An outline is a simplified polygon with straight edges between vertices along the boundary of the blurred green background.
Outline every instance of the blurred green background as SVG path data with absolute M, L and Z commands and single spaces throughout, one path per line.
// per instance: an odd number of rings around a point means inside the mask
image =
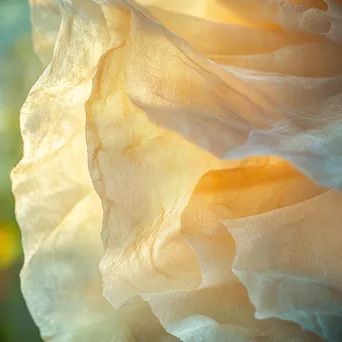
M 29 90 L 41 72 L 42 68 L 32 49 L 28 0 L 0 0 L 0 342 L 37 342 L 41 341 L 38 330 L 31 319 L 20 291 L 19 273 L 23 258 L 20 243 L 20 231 L 15 221 L 14 210 L 14 204 L 9 177 L 10 170 L 16 165 L 21 156 L 21 141 L 19 123 L 19 114 L 20 108 Z

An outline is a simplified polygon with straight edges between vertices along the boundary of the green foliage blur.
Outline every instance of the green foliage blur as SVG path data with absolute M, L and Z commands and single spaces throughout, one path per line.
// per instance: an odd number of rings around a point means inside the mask
M 33 52 L 30 31 L 30 22 L 28 0 L 0 0 L 0 342 L 37 342 L 41 341 L 38 330 L 31 319 L 20 291 L 19 274 L 23 259 L 20 241 L 20 231 L 15 221 L 14 210 L 14 204 L 9 177 L 9 173 L 21 157 L 21 148 L 22 144 L 20 135 L 19 118 L 20 109 L 29 90 L 41 72 L 41 67 L 38 59 Z

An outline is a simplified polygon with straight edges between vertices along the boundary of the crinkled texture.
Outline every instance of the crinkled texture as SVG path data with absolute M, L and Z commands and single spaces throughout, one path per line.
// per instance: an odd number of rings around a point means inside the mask
M 12 173 L 13 189 L 16 199 L 17 220 L 22 229 L 25 262 L 21 274 L 22 290 L 33 318 L 39 327 L 43 340 L 56 342 L 133 341 L 174 341 L 178 340 L 165 332 L 147 304 L 139 298 L 118 309 L 112 308 L 102 295 L 101 277 L 98 267 L 102 254 L 101 232 L 102 211 L 100 201 L 92 185 L 88 170 L 84 128 L 85 122 L 84 103 L 89 96 L 91 81 L 98 59 L 107 47 L 109 36 L 100 6 L 91 2 L 62 0 L 60 4 L 61 24 L 52 61 L 30 93 L 21 112 L 21 125 L 24 142 L 24 157 Z M 80 27 L 83 31 L 79 36 Z
M 59 0 L 61 23 L 56 43 L 51 39 L 40 49 L 43 62 L 54 51 L 51 62 L 29 95 L 21 115 L 25 156 L 13 173 L 13 181 L 18 221 L 23 231 L 25 262 L 21 275 L 24 296 L 44 338 L 56 341 L 223 341 L 341 341 L 342 335 L 340 269 L 341 263 L 340 233 L 341 211 L 341 129 L 342 69 L 341 6 L 337 1 L 217 0 L 166 1 L 160 0 Z M 33 9 L 33 18 L 45 18 Z M 104 251 L 100 240 L 101 220 Z
M 256 2 L 250 11 L 244 7 L 252 1 L 226 1 L 228 8 L 233 8 L 237 16 L 253 14 L 253 20 L 263 22 L 263 28 L 211 21 L 202 23 L 196 19 L 175 13 L 167 20 L 163 14 L 160 21 L 179 36 L 173 35 L 162 26 L 144 16 L 134 16 L 134 23 L 138 30 L 135 49 L 149 47 L 142 59 L 140 54 L 131 53 L 127 64 L 138 66 L 143 70 L 153 70 L 167 49 L 169 57 L 161 72 L 154 71 L 150 78 L 148 73 L 130 73 L 127 77 L 127 92 L 136 105 L 145 110 L 150 119 L 160 125 L 178 132 L 205 149 L 225 159 L 246 157 L 252 155 L 278 155 L 292 162 L 303 172 L 325 186 L 341 189 L 341 170 L 342 160 L 339 147 L 342 143 L 341 130 L 342 46 L 331 40 L 339 41 L 341 32 L 334 33 L 332 26 L 342 24 L 341 16 L 335 19 L 334 5 L 327 12 L 321 11 L 321 15 L 332 25 L 330 32 L 312 32 L 301 24 L 303 16 L 311 10 L 278 1 L 261 0 Z M 241 44 L 246 39 L 256 42 L 254 47 L 252 43 Z M 160 14 L 157 9 L 151 13 L 158 19 Z M 311 26 L 317 27 L 315 15 Z M 214 33 L 215 39 L 210 39 L 210 32 Z M 201 51 L 203 55 L 198 54 L 194 48 Z M 154 83 L 158 85 L 158 90 L 153 88 Z M 166 77 L 170 82 L 161 82 Z M 231 34 L 234 38 L 227 41 Z M 181 87 L 173 86 L 181 83 Z M 225 1 L 219 1 L 224 6 Z M 267 31 L 267 25 L 272 25 Z
M 217 341 L 222 342 L 229 341 L 233 342 L 268 341 L 276 342 L 281 341 L 302 342 L 306 341 L 311 342 L 322 341 L 319 337 L 302 330 L 298 325 L 289 322 L 285 320 L 275 319 L 265 319 L 259 320 L 254 317 L 254 308 L 248 298 L 247 292 L 241 283 L 236 282 L 232 282 L 221 287 L 216 287 L 183 293 L 177 293 L 155 296 L 148 299 L 154 312 L 168 331 L 177 336 L 184 342 L 196 342 Z
M 341 237 L 341 216 L 342 196 L 333 189 L 319 196 L 295 205 L 251 217 L 227 221 L 223 223 L 231 232 L 236 242 L 237 251 L 233 266 L 234 272 L 247 288 L 252 302 L 257 308 L 256 317 L 261 318 L 278 317 L 282 319 L 297 322 L 305 329 L 316 333 L 330 341 L 338 341 L 342 335 L 342 283 L 340 267 L 335 267 L 342 258 Z
M 120 30 L 114 28 L 110 31 L 112 48 L 100 61 L 91 97 L 87 104 L 87 127 L 90 158 L 90 170 L 95 186 L 102 200 L 105 215 L 103 236 L 106 250 L 101 265 L 105 295 L 114 306 L 119 306 L 131 296 L 140 295 L 151 299 L 151 303 L 160 300 L 165 303 L 164 293 L 184 293 L 199 288 L 223 286 L 237 279 L 231 272 L 235 251 L 235 243 L 229 232 L 222 227 L 222 223 L 241 217 L 252 217 L 262 213 L 293 206 L 325 193 L 326 189 L 315 184 L 287 163 L 277 158 L 256 158 L 238 162 L 220 160 L 161 126 L 173 129 L 212 152 L 211 143 L 200 143 L 206 139 L 210 140 L 219 148 L 227 148 L 222 140 L 226 139 L 232 153 L 240 154 L 244 143 L 243 134 L 252 134 L 250 130 L 265 128 L 258 133 L 270 136 L 277 131 L 266 126 L 273 123 L 288 130 L 297 141 L 291 142 L 291 155 L 276 152 L 281 148 L 265 140 L 259 150 L 268 148 L 271 152 L 290 160 L 313 178 L 320 170 L 303 167 L 309 164 L 321 162 L 319 154 L 313 155 L 305 141 L 315 135 L 323 141 L 318 147 L 324 148 L 324 131 L 307 131 L 293 120 L 292 108 L 300 111 L 321 92 L 321 96 L 339 95 L 335 75 L 340 71 L 338 63 L 317 70 L 315 61 L 310 65 L 294 65 L 293 60 L 289 64 L 291 75 L 275 75 L 273 81 L 280 83 L 278 88 L 267 86 L 258 72 L 233 68 L 230 72 L 207 60 L 202 54 L 210 56 L 211 41 L 200 41 L 191 26 L 201 29 L 202 21 L 156 8 L 144 9 L 132 3 L 124 12 L 112 6 L 107 6 L 105 12 L 108 23 L 119 22 Z M 324 44 L 340 52 L 338 45 L 313 36 L 288 32 L 272 26 L 268 53 L 272 55 L 280 42 L 272 34 L 283 37 L 282 49 L 287 48 L 294 56 L 298 52 L 310 53 L 311 48 L 319 52 Z M 164 322 L 158 309 L 154 311 L 168 331 L 184 340 L 188 338 L 199 339 L 203 331 L 186 338 L 183 334 L 188 325 L 180 323 L 182 329 Z M 320 87 L 314 97 L 307 74 L 313 72 L 321 84 L 335 81 L 334 86 L 325 95 Z M 274 93 L 273 99 L 288 105 L 288 118 L 281 108 L 276 112 L 268 97 L 259 94 L 266 89 Z M 207 335 L 207 339 L 220 340 L 229 337 L 232 331 L 224 329 L 223 335 Z M 202 24 L 228 30 L 230 25 L 210 21 Z M 212 43 L 216 55 L 224 51 L 216 40 Z M 298 69 L 306 75 L 296 76 L 299 84 L 294 83 L 292 75 Z M 248 77 L 256 79 L 253 88 L 245 82 Z M 329 336 L 318 329 L 308 329 L 325 337 Z M 127 22 L 129 32 L 122 30 L 123 21 Z M 336 52 L 324 51 L 334 60 Z M 223 110 L 232 108 L 237 110 L 225 115 Z M 280 324 L 278 332 L 280 336 L 286 332 Z M 196 324 L 196 311 L 189 319 Z M 151 119 L 162 126 L 153 125 L 145 115 Z M 246 24 L 240 30 L 253 30 Z M 258 116 L 250 109 L 261 109 Z M 274 332 L 269 331 L 269 339 L 274 338 Z M 340 177 L 336 169 L 331 169 L 332 173 Z M 247 53 L 253 56 L 253 45 Z M 314 263 L 315 254 L 307 261 Z M 320 75 L 333 77 L 321 80 Z M 302 150 L 294 149 L 301 142 Z M 194 50 L 194 46 L 201 51 L 202 56 Z M 298 323 L 303 326 L 301 319 L 293 319 Z M 168 31 L 160 22 L 177 34 Z M 187 43 L 178 36 L 186 36 Z M 302 90 L 304 81 L 308 91 Z M 251 97 L 249 106 L 246 95 Z M 296 163 L 303 159 L 306 164 Z M 257 252 L 250 257 L 257 258 Z M 299 92 L 295 99 L 294 92 Z M 323 184 L 331 181 L 330 177 Z M 248 145 L 251 150 L 256 147 Z
M 32 30 L 34 49 L 45 68 L 50 61 L 52 57 L 54 48 L 55 41 L 56 41 L 60 24 L 60 15 L 58 1 L 56 0 L 29 0 L 31 5 L 31 14 Z

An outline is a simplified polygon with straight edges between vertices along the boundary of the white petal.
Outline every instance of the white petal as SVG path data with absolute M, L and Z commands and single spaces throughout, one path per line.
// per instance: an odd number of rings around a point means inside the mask
M 162 296 L 152 296 L 149 301 L 154 312 L 168 331 L 178 337 L 182 342 L 204 342 L 208 341 L 223 342 L 229 341 L 236 342 L 258 341 L 260 340 L 276 342 L 290 341 L 289 342 L 305 341 L 309 342 L 320 341 L 320 339 L 310 333 L 306 332 L 296 325 L 287 321 L 276 319 L 257 320 L 254 316 L 254 308 L 250 303 L 245 288 L 239 282 L 231 282 L 223 287 L 206 289 L 184 293 L 175 293 Z
M 340 265 L 342 258 L 340 245 L 341 237 L 341 213 L 342 195 L 332 190 L 309 200 L 298 204 L 255 216 L 224 222 L 234 237 L 237 249 L 233 267 L 234 272 L 248 289 L 250 299 L 256 307 L 256 317 L 261 319 L 275 317 L 296 322 L 304 328 L 317 334 L 329 341 L 340 341 L 342 335 L 341 324 L 342 318 L 341 305 L 342 291 Z
M 56 342 L 133 341 L 145 341 L 169 339 L 168 335 L 153 315 L 149 306 L 140 299 L 133 300 L 119 310 L 114 310 L 102 295 L 102 283 L 98 266 L 102 256 L 101 230 L 102 214 L 101 204 L 92 184 L 88 173 L 86 144 L 84 128 L 85 122 L 84 104 L 90 93 L 92 77 L 99 58 L 109 44 L 109 37 L 106 24 L 100 6 L 92 2 L 60 0 L 60 7 L 62 16 L 61 25 L 52 61 L 30 93 L 21 113 L 21 125 L 24 144 L 24 157 L 12 174 L 13 188 L 16 200 L 16 211 L 18 222 L 22 230 L 25 261 L 21 274 L 22 290 L 30 311 L 41 332 L 43 339 Z
M 341 173 L 342 161 L 338 147 L 342 142 L 340 113 L 341 109 L 342 80 L 340 62 L 342 50 L 340 45 L 300 26 L 303 14 L 303 7 L 296 7 L 289 3 L 273 2 L 266 1 L 260 1 L 248 12 L 245 8 L 251 1 L 243 1 L 239 4 L 235 1 L 229 1 L 239 14 L 246 14 L 248 20 L 253 19 L 247 13 L 254 13 L 260 19 L 259 26 L 253 30 L 256 40 L 266 37 L 266 49 L 258 52 L 249 41 L 248 27 L 204 21 L 190 17 L 185 19 L 184 14 L 169 14 L 163 10 L 148 10 L 135 7 L 132 23 L 133 27 L 128 44 L 135 47 L 127 56 L 125 78 L 127 93 L 135 105 L 144 110 L 152 121 L 168 129 L 174 130 L 199 146 L 224 159 L 241 158 L 253 155 L 277 155 L 292 162 L 302 171 L 321 185 L 341 189 L 342 185 Z M 224 32 L 230 32 L 241 41 L 239 50 L 231 52 L 230 47 L 237 50 L 235 38 L 232 43 L 224 43 Z M 335 4 L 327 12 L 320 10 L 322 15 L 340 18 Z M 283 24 L 293 26 L 288 34 L 284 33 Z M 200 32 L 210 32 L 203 36 L 194 34 L 195 29 Z M 278 34 L 280 47 L 275 46 Z M 313 15 L 314 24 L 320 19 Z M 267 22 L 278 27 L 267 27 Z M 188 19 L 188 24 L 181 25 Z M 162 26 L 157 19 L 167 27 Z
M 87 139 L 89 144 L 90 170 L 94 184 L 102 200 L 104 211 L 103 233 L 106 251 L 101 264 L 106 296 L 114 306 L 118 306 L 133 295 L 157 292 L 166 292 L 180 289 L 197 287 L 201 282 L 200 270 L 195 255 L 179 232 L 181 216 L 196 183 L 203 173 L 212 167 L 219 168 L 223 163 L 177 134 L 159 127 L 149 121 L 145 113 L 131 102 L 127 95 L 125 85 L 130 81 L 125 78 L 128 70 L 144 73 L 149 72 L 139 68 L 139 64 L 129 64 L 134 56 L 149 57 L 143 51 L 139 51 L 141 46 L 135 41 L 140 38 L 131 32 L 128 39 L 126 30 L 113 29 L 111 40 L 112 48 L 100 61 L 91 96 L 87 104 Z M 119 22 L 129 24 L 130 17 L 128 8 L 125 10 L 107 7 L 105 14 L 108 22 Z M 145 35 L 140 30 L 136 35 Z M 144 92 L 145 88 L 140 88 L 140 92 Z
M 60 25 L 60 12 L 58 2 L 57 0 L 30 0 L 30 8 L 32 27 L 32 32 L 34 49 L 44 66 L 46 67 L 51 60 L 55 43 Z

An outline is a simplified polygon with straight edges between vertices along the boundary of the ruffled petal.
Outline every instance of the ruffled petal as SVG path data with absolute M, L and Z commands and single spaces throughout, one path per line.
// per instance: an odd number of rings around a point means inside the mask
M 87 135 L 90 171 L 95 187 L 102 200 L 104 211 L 103 233 L 105 252 L 101 265 L 106 296 L 114 306 L 119 306 L 131 296 L 156 292 L 164 292 L 197 287 L 201 281 L 199 268 L 195 255 L 179 232 L 181 216 L 194 186 L 203 173 L 213 167 L 218 168 L 224 163 L 186 140 L 177 134 L 166 130 L 150 122 L 145 113 L 131 101 L 126 92 L 126 85 L 139 88 L 139 84 L 133 85 L 127 77 L 127 71 L 135 69 L 137 73 L 146 72 L 140 69 L 138 64 L 130 64 L 131 59 L 144 53 L 136 41 L 145 33 L 133 27 L 128 35 L 125 30 L 112 29 L 111 34 L 111 48 L 100 61 L 94 83 L 92 95 L 87 103 Z M 108 22 L 113 23 L 117 22 L 129 24 L 130 9 L 107 7 L 105 13 Z M 146 91 L 142 86 L 140 92 Z
M 273 317 L 296 322 L 305 329 L 313 332 L 328 341 L 340 341 L 342 336 L 342 294 L 340 264 L 342 258 L 340 245 L 341 235 L 340 227 L 342 218 L 341 209 L 342 197 L 340 193 L 331 190 L 311 199 L 295 205 L 275 210 L 267 213 L 229 221 L 223 223 L 232 234 L 236 243 L 236 255 L 233 266 L 234 272 L 248 290 L 250 299 L 256 308 L 256 317 L 261 319 Z
M 249 301 L 246 290 L 243 285 L 237 282 L 232 282 L 221 287 L 206 289 L 185 293 L 176 293 L 157 296 L 153 296 L 148 299 L 154 312 L 168 331 L 178 337 L 182 342 L 204 342 L 208 341 L 223 342 L 230 341 L 234 342 L 265 341 L 280 342 L 287 341 L 291 342 L 300 341 L 315 342 L 322 341 L 316 336 L 303 330 L 297 325 L 290 322 L 277 319 L 269 319 L 259 320 L 254 317 L 254 308 Z
M 314 184 L 287 163 L 277 158 L 253 158 L 241 161 L 230 169 L 218 170 L 212 170 L 206 173 L 196 185 L 187 206 L 182 215 L 181 233 L 195 252 L 201 266 L 202 280 L 202 287 L 220 286 L 233 278 L 232 266 L 235 255 L 235 246 L 234 239 L 224 226 L 222 222 L 229 222 L 238 218 L 245 218 L 303 202 L 325 192 L 326 190 Z
M 248 311 L 248 324 L 231 328 L 230 318 L 220 320 L 220 314 L 212 314 L 207 310 L 209 299 L 204 294 L 219 292 L 220 287 L 230 287 L 233 282 L 237 292 L 245 290 L 231 271 L 235 253 L 235 242 L 230 232 L 225 229 L 223 223 L 295 205 L 312 199 L 326 191 L 284 160 L 277 157 L 257 157 L 239 161 L 222 161 L 179 135 L 151 122 L 146 114 L 166 115 L 175 114 L 173 124 L 188 130 L 186 113 L 200 119 L 207 113 L 215 112 L 219 104 L 231 105 L 221 89 L 220 96 L 210 98 L 221 83 L 193 60 L 206 60 L 184 42 L 149 16 L 148 11 L 132 4 L 116 7 L 111 4 L 105 7 L 105 17 L 111 28 L 111 48 L 100 61 L 91 96 L 87 104 L 87 135 L 90 171 L 95 187 L 101 198 L 104 210 L 103 235 L 105 254 L 101 262 L 105 295 L 116 308 L 135 295 L 142 295 L 151 305 L 154 312 L 168 331 L 184 341 L 211 340 L 216 341 L 242 338 L 246 340 L 260 336 L 272 341 L 278 335 L 280 341 L 317 338 L 304 331 L 296 324 L 275 320 L 278 324 L 256 321 L 253 310 L 244 308 L 249 303 L 246 295 L 231 311 L 233 315 L 238 306 Z M 233 134 L 226 137 L 237 145 L 242 144 L 238 137 Z M 251 96 L 261 104 L 263 100 L 254 89 Z M 176 43 L 192 53 L 192 60 Z M 175 322 L 164 319 L 165 315 L 174 317 Z M 240 118 L 239 129 L 247 121 Z M 212 311 L 223 309 L 218 303 Z M 233 119 L 226 127 L 230 128 L 235 125 Z M 218 130 L 224 123 L 217 119 Z M 266 332 L 270 327 L 276 326 L 275 330 Z M 200 310 L 193 307 L 197 305 L 203 305 Z M 279 92 L 278 97 L 288 96 Z M 188 297 L 197 298 L 187 302 Z M 236 81 L 239 88 L 244 85 Z
M 87 154 L 84 128 L 85 122 L 84 104 L 90 93 L 92 77 L 99 58 L 108 46 L 109 38 L 106 23 L 100 6 L 92 2 L 61 0 L 59 4 L 62 17 L 60 29 L 51 63 L 31 91 L 21 112 L 21 126 L 24 143 L 24 157 L 12 174 L 13 189 L 16 200 L 16 216 L 22 231 L 25 261 L 21 274 L 22 291 L 34 320 L 39 327 L 44 340 L 57 342 L 132 341 L 173 341 L 178 340 L 167 334 L 153 314 L 148 304 L 139 299 L 132 300 L 116 311 L 102 295 L 102 282 L 98 266 L 102 256 L 101 230 L 102 210 L 100 201 L 92 185 L 87 166 Z M 45 7 L 40 1 L 40 9 L 44 11 Z
M 58 35 L 58 31 L 60 26 L 60 12 L 59 5 L 57 0 L 30 0 L 30 10 L 32 27 L 33 45 L 35 51 L 45 68 L 51 60 L 53 53 L 55 43 Z
M 192 142 L 223 159 L 244 158 L 253 155 L 276 155 L 291 162 L 304 173 L 323 186 L 341 189 L 341 155 L 338 147 L 341 143 L 340 123 L 342 79 L 341 59 L 342 51 L 336 35 L 332 41 L 330 34 L 314 31 L 309 28 L 318 26 L 322 16 L 332 22 L 338 21 L 340 8 L 337 3 L 330 4 L 327 11 L 317 8 L 307 8 L 280 1 L 257 1 L 247 12 L 246 6 L 251 1 L 229 1 L 229 6 L 236 7 L 236 12 L 245 14 L 250 22 L 255 13 L 255 22 L 273 23 L 277 28 L 260 25 L 256 27 L 211 21 L 195 17 L 184 17 L 185 13 L 169 12 L 164 8 L 144 8 L 131 2 L 133 29 L 128 43 L 134 52 L 127 55 L 125 74 L 126 89 L 129 99 L 147 114 L 150 120 L 161 126 L 179 133 Z M 312 20 L 312 25 L 303 27 L 303 18 Z M 261 49 L 257 40 L 265 38 L 265 47 Z M 309 16 L 307 12 L 313 9 L 319 11 L 318 15 Z M 230 32 L 233 39 L 224 39 Z

